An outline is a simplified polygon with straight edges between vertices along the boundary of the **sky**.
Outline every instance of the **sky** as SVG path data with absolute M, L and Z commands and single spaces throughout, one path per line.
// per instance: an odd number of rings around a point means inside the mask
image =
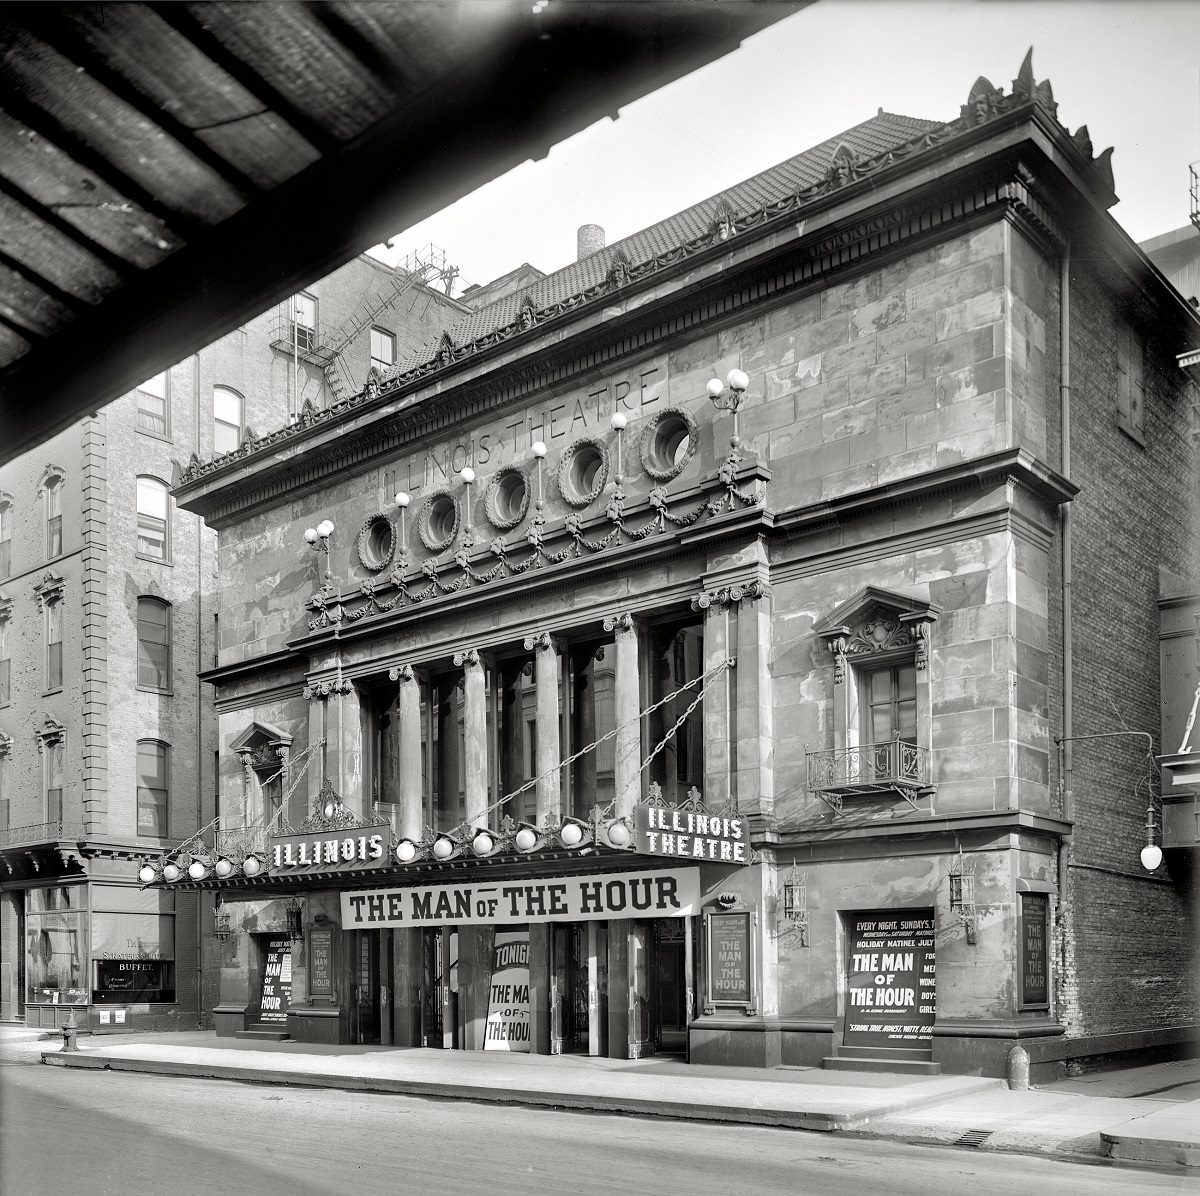
M 546 159 L 525 163 L 432 217 L 391 237 L 391 246 L 370 251 L 390 263 L 433 243 L 460 272 L 459 286 L 490 281 L 526 261 L 549 274 L 574 260 L 578 225 L 600 224 L 609 244 L 733 185 L 873 115 L 877 109 L 936 120 L 954 119 L 979 74 L 1007 92 L 1030 45 L 1036 80 L 1051 80 L 1061 122 L 1073 130 L 1086 123 L 1097 154 L 1114 145 L 1113 168 L 1120 202 L 1111 213 L 1139 241 L 1189 224 L 1189 164 L 1200 160 L 1200 4 L 1195 0 L 1072 0 L 963 0 L 938 4 L 919 0 L 820 0 L 753 37 L 726 57 L 632 104 L 554 147 Z

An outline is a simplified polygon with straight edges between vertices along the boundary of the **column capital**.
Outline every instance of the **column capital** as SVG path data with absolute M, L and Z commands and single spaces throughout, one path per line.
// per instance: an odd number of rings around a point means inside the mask
M 397 681 L 402 683 L 411 682 L 416 679 L 412 665 L 407 663 L 403 663 L 389 669 L 388 674 L 389 679 L 393 681 Z
M 480 666 L 482 662 L 478 650 L 473 647 L 469 647 L 461 650 L 453 655 L 453 662 L 455 666 L 467 668 Z
M 603 627 L 606 632 L 622 631 L 629 632 L 634 629 L 633 617 L 630 612 L 619 612 L 604 618 Z
M 304 687 L 302 696 L 306 701 L 319 700 L 324 700 L 331 696 L 339 696 L 346 695 L 352 692 L 352 683 L 348 678 L 343 677 L 330 680 L 314 681 Z
M 713 607 L 725 608 L 731 605 L 737 606 L 744 602 L 754 601 L 765 596 L 769 593 L 768 587 L 758 579 L 754 578 L 709 590 L 704 590 L 690 600 L 692 611 L 703 611 Z
M 548 632 L 538 632 L 525 637 L 523 644 L 526 651 L 550 651 L 556 649 L 559 645 L 559 640 Z

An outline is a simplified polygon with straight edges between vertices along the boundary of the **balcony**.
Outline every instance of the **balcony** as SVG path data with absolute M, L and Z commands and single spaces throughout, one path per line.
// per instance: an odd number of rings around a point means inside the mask
M 284 315 L 276 317 L 270 331 L 270 344 L 272 349 L 289 356 L 294 354 L 303 360 L 324 369 L 336 354 L 330 343 L 330 339 L 323 325 L 310 326 L 298 323 Z
M 18 827 L 11 827 L 0 830 L 0 848 L 18 848 L 61 841 L 78 842 L 85 837 L 84 826 L 79 822 L 60 820 Z
M 842 812 L 843 798 L 882 795 L 900 796 L 916 809 L 916 796 L 922 790 L 930 787 L 930 753 L 928 749 L 897 739 L 889 741 L 807 753 L 809 791 L 817 794 L 838 813 Z

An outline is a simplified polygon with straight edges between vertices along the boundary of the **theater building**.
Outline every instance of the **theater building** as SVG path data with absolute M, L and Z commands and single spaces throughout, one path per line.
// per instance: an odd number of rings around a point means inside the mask
M 1114 221 L 1110 158 L 1059 124 L 1049 84 L 1035 82 L 1028 59 L 1007 93 L 980 78 L 950 123 L 880 114 L 746 182 L 549 275 L 516 271 L 444 334 L 326 410 L 186 471 L 174 497 L 219 532 L 221 643 L 211 682 L 220 726 L 220 810 L 203 833 L 140 865 L 146 885 L 215 890 L 222 952 L 217 1032 L 289 1035 L 304 1040 L 636 1057 L 665 1050 L 700 1062 L 1003 1072 L 1010 1047 L 1025 1045 L 1038 1075 L 1124 1049 L 1180 1049 L 1194 1029 L 1194 927 L 1187 897 L 1196 844 L 1174 842 L 1153 874 L 1137 861 L 1158 788 L 1154 757 L 1160 726 L 1160 597 L 1195 590 L 1193 391 L 1175 356 L 1197 346 L 1200 323 Z

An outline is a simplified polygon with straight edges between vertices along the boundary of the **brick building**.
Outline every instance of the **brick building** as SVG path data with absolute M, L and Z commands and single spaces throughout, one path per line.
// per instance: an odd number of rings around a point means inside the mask
M 1115 201 L 1109 158 L 1059 124 L 1051 91 L 1025 61 L 1008 94 L 980 78 L 949 123 L 880 114 L 744 183 L 547 276 L 515 270 L 461 320 L 336 407 L 185 472 L 175 498 L 219 533 L 221 644 L 215 669 L 223 816 L 218 830 L 144 863 L 148 892 L 216 891 L 222 902 L 219 1032 L 626 1057 L 677 1049 L 700 1061 L 1004 1072 L 1009 1048 L 1024 1043 L 1039 1074 L 1129 1049 L 1182 1049 L 1195 1033 L 1194 845 L 1173 845 L 1152 875 L 1138 864 L 1148 808 L 1156 810 L 1161 594 L 1196 586 L 1193 394 L 1174 357 L 1200 339 L 1197 317 L 1106 212 Z
M 359 386 L 374 362 L 381 368 L 467 309 L 424 283 L 438 272 L 429 263 L 411 274 L 361 256 L 298 297 L 261 316 L 0 470 L 0 1019 L 59 1025 L 71 1007 L 83 1026 L 195 1027 L 215 1002 L 212 965 L 211 898 L 142 891 L 130 881 L 132 859 L 190 834 L 214 817 L 216 726 L 211 700 L 196 676 L 216 658 L 215 537 L 196 516 L 177 509 L 168 494 L 187 460 L 253 441 L 254 428 L 273 427 L 335 402 L 344 389 Z

